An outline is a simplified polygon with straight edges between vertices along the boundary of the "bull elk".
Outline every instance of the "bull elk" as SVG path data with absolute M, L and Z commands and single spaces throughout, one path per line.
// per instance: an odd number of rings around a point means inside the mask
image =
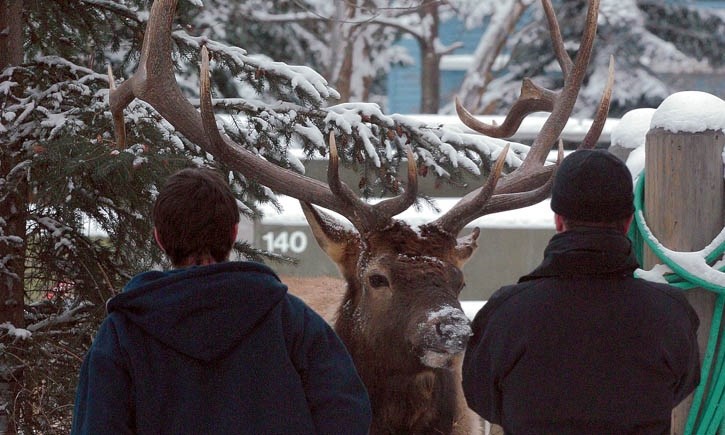
M 171 56 L 171 27 L 177 0 L 156 0 L 152 6 L 137 72 L 116 89 L 111 85 L 110 103 L 116 122 L 117 139 L 123 138 L 123 110 L 135 97 L 146 101 L 187 138 L 234 169 L 277 192 L 299 199 L 318 243 L 338 267 L 348 286 L 338 310 L 334 327 L 350 351 L 371 398 L 374 416 L 371 433 L 474 433 L 479 421 L 467 407 L 460 387 L 460 362 L 471 330 L 457 298 L 464 284 L 463 266 L 477 248 L 478 229 L 458 237 L 467 224 L 482 215 L 533 205 L 548 196 L 556 164 L 546 164 L 546 157 L 560 135 L 572 111 L 590 58 L 596 31 L 598 0 L 590 0 L 585 27 L 575 63 L 567 54 L 550 0 L 542 0 L 556 56 L 564 75 L 563 89 L 553 92 L 524 79 L 521 95 L 500 127 L 480 123 L 457 102 L 457 110 L 463 122 L 476 131 L 495 137 L 511 137 L 528 113 L 547 110 L 550 114 L 521 165 L 509 174 L 502 175 L 506 151 L 500 153 L 486 182 L 436 220 L 416 228 L 393 218 L 416 202 L 417 188 L 416 160 L 409 148 L 407 158 L 407 187 L 401 194 L 372 205 L 362 200 L 339 177 L 337 148 L 331 131 L 327 184 L 279 167 L 244 149 L 219 131 L 211 106 L 207 47 L 202 47 L 201 100 L 200 113 L 182 94 L 175 79 Z M 614 71 L 610 61 L 610 76 L 594 121 L 581 147 L 594 147 L 607 116 Z M 351 230 L 315 206 L 341 213 L 354 225 Z

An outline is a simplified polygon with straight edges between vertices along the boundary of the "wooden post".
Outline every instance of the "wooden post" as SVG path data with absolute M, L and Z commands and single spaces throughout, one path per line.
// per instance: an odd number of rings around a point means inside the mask
M 650 229 L 660 242 L 669 249 L 679 251 L 698 251 L 709 245 L 722 229 L 725 222 L 723 167 L 723 151 L 725 136 L 722 131 L 707 131 L 695 133 L 674 133 L 659 128 L 648 131 L 646 141 L 645 218 Z M 698 314 L 700 321 L 698 340 L 702 362 L 712 320 L 715 294 L 703 289 L 694 289 L 686 291 L 686 297 Z M 672 412 L 672 434 L 682 435 L 692 401 L 692 394 Z M 649 268 L 660 262 L 647 247 L 644 256 L 644 267 Z

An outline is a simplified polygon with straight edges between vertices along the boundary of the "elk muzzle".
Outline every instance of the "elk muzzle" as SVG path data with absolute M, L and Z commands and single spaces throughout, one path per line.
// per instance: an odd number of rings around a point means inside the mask
M 449 367 L 454 357 L 463 352 L 472 333 L 469 320 L 461 309 L 450 305 L 444 305 L 433 311 L 429 312 L 424 320 L 419 323 L 417 327 L 420 341 L 420 361 L 426 366 L 433 368 L 444 368 Z

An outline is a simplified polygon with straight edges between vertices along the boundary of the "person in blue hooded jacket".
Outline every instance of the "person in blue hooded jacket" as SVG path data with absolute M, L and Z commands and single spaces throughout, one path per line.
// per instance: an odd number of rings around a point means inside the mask
M 227 261 L 236 237 L 239 218 L 237 202 L 222 176 L 209 168 L 187 168 L 171 176 L 157 198 L 153 212 L 155 238 L 174 266 L 173 270 L 144 272 L 131 279 L 122 292 L 107 303 L 107 314 L 82 364 L 74 409 L 72 434 L 340 434 L 368 434 L 371 416 L 369 398 L 344 345 L 327 323 L 301 300 L 287 293 L 287 289 L 271 269 L 260 263 Z

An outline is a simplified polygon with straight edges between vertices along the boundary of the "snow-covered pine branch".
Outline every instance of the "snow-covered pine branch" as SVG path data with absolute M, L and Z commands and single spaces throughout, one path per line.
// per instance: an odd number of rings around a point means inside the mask
M 28 325 L 26 329 L 30 333 L 32 333 L 60 325 L 77 322 L 83 314 L 93 307 L 93 304 L 85 302 L 74 307 L 63 310 L 60 314 L 55 315 L 51 315 L 41 321 Z

